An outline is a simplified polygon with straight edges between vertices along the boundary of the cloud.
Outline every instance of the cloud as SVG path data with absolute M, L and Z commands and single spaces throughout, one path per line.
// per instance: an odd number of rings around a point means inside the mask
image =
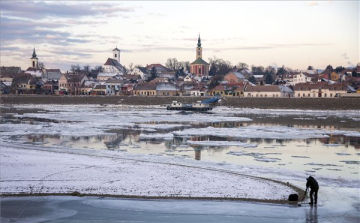
M 80 1 L 78 2 L 65 2 L 61 3 L 55 2 L 39 2 L 27 1 L 22 4 L 17 1 L 4 1 L 0 3 L 1 11 L 4 16 L 18 17 L 23 18 L 41 19 L 50 17 L 65 18 L 69 18 L 90 16 L 93 17 L 98 15 L 107 16 L 116 15 L 120 13 L 126 13 L 133 12 L 136 10 L 132 7 L 126 7 L 122 6 L 113 2 L 109 3 L 90 3 Z
M 347 55 L 347 53 L 341 54 L 341 56 L 346 60 L 350 59 L 349 58 Z
M 60 28 L 64 26 L 63 24 L 49 21 L 45 22 L 35 22 L 30 20 L 14 19 L 3 17 L 1 20 L 1 28 L 0 37 L 3 44 L 12 45 L 16 39 L 18 44 L 23 43 L 31 43 L 32 45 L 39 44 L 44 44 L 49 43 L 49 44 L 65 46 L 70 45 L 76 43 L 86 43 L 91 42 L 86 39 L 73 37 L 70 32 L 56 30 L 56 28 Z
M 308 2 L 308 5 L 311 6 L 317 6 L 318 4 L 318 2 L 316 1 L 312 1 Z

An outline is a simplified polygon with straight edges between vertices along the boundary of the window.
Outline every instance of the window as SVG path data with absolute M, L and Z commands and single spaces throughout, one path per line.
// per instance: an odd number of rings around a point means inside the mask
M 117 54 L 115 54 L 115 58 L 117 58 Z
M 310 93 L 308 93 L 308 97 L 310 97 Z
M 298 97 L 300 97 L 300 93 L 298 93 Z
M 325 92 L 324 97 L 327 97 L 327 94 Z
M 330 93 L 330 97 L 332 97 L 332 93 Z
M 305 97 L 305 93 L 303 93 L 303 97 Z

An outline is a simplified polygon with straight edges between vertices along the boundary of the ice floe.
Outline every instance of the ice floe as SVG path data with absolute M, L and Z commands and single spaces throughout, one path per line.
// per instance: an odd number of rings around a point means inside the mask
M 191 145 L 209 146 L 237 146 L 246 148 L 250 148 L 257 147 L 257 144 L 252 144 L 246 143 L 239 141 L 196 141 L 188 140 L 187 143 Z
M 224 137 L 251 138 L 281 139 L 299 139 L 322 138 L 327 138 L 329 134 L 337 135 L 354 136 L 360 136 L 360 132 L 354 131 L 331 130 L 319 129 L 302 128 L 281 126 L 258 126 L 253 125 L 249 126 L 236 128 L 216 128 L 212 127 L 202 128 L 194 128 L 186 129 L 182 131 L 176 131 L 172 133 L 176 136 L 203 136 L 208 135 Z
M 140 166 L 138 161 L 126 159 L 115 159 L 115 157 L 104 157 L 30 150 L 1 147 L 2 160 L 1 165 L 1 194 L 8 193 L 14 194 L 23 193 L 70 193 L 76 191 L 83 194 L 137 196 L 178 197 L 200 197 L 223 198 L 238 198 L 272 200 L 286 200 L 289 194 L 296 193 L 293 189 L 283 184 L 226 171 L 202 168 L 190 167 L 182 165 L 170 165 L 166 163 L 142 162 Z

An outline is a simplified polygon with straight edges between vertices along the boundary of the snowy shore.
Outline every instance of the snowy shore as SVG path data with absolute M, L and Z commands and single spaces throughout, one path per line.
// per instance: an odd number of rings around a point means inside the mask
M 40 151 L 25 147 L 12 148 L 8 145 L 1 145 L 1 195 L 20 194 L 70 194 L 74 192 L 89 195 L 96 195 L 132 197 L 185 198 L 237 199 L 241 200 L 275 202 L 285 202 L 290 194 L 300 192 L 285 184 L 269 180 L 226 171 L 219 169 L 208 169 L 195 166 L 177 165 L 170 163 L 160 163 L 155 160 L 147 161 L 126 159 L 104 153 L 99 155 L 90 154 L 88 155 L 72 153 Z

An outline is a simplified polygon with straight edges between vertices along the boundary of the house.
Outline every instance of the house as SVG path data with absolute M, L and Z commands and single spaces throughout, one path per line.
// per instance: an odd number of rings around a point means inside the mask
M 190 90 L 190 95 L 193 96 L 206 96 L 207 94 L 208 88 L 206 86 L 202 85 L 198 84 L 200 85 L 196 85 L 193 89 Z
M 42 69 L 42 75 L 41 77 L 43 81 L 53 80 L 57 80 L 57 81 L 59 80 L 61 76 L 61 72 L 60 69 L 44 69 L 46 68 Z
M 244 94 L 245 97 L 271 97 L 269 98 L 277 97 L 281 97 L 281 91 L 278 85 L 257 85 L 255 86 L 248 84 L 245 89 Z
M 152 83 L 148 82 L 149 83 L 138 84 L 134 87 L 133 91 L 133 95 L 144 96 L 155 96 L 157 95 L 156 86 L 157 86 L 156 83 Z
M 330 74 L 330 78 L 329 78 L 331 81 L 338 82 L 340 78 L 340 76 L 334 71 Z
M 129 83 L 124 83 L 121 87 L 121 91 L 120 93 L 124 95 L 132 95 L 134 87 L 137 84 L 133 83 L 127 82 Z
M 247 84 L 243 82 L 237 83 L 229 83 L 225 82 L 221 83 L 211 90 L 211 95 L 218 95 L 224 97 L 243 97 L 244 95 L 244 91 L 245 87 Z
M 92 93 L 93 89 L 96 85 L 99 85 L 99 83 L 95 81 L 91 80 L 85 80 L 82 84 L 80 88 L 81 95 L 90 95 Z
M 36 92 L 36 78 L 31 75 L 32 74 L 26 73 L 22 73 L 14 77 L 12 84 L 12 88 L 15 92 L 13 93 L 20 94 L 35 94 Z
M 95 86 L 92 91 L 91 95 L 106 95 L 106 85 L 99 84 Z
M 111 78 L 106 81 L 106 94 L 109 95 L 119 95 L 121 90 L 121 87 L 124 81 L 122 79 L 116 78 Z
M 249 77 L 253 75 L 253 73 L 247 68 L 241 68 L 237 69 L 237 72 L 240 72 L 244 77 L 248 79 Z
M 21 68 L 19 67 L 10 66 L 12 67 L 6 67 L 2 66 L 1 68 L 0 66 L 0 75 L 1 79 L 3 77 L 7 77 L 12 78 L 16 75 L 20 73 L 21 73 Z
M 84 81 L 89 80 L 85 74 L 79 74 L 65 73 L 67 74 L 62 74 L 59 80 L 59 90 L 65 91 L 69 94 L 80 94 L 81 92 L 81 87 L 84 82 Z
M 311 77 L 308 76 L 301 72 L 296 74 L 295 74 L 293 78 L 292 84 L 297 85 L 295 84 L 302 83 L 308 83 L 312 82 L 312 81 Z
M 147 80 L 149 76 L 150 73 L 148 71 L 146 67 L 136 67 L 136 69 L 135 67 L 131 73 L 131 75 L 140 75 L 141 79 L 143 80 Z
M 54 94 L 57 89 L 58 91 L 58 81 L 54 80 L 49 80 L 43 84 L 42 87 L 44 93 L 47 94 Z
M 156 94 L 162 96 L 182 96 L 182 93 L 179 87 L 176 85 L 172 83 L 158 83 L 156 86 Z
M 9 86 L 5 85 L 1 80 L 0 83 L 0 95 L 5 94 L 9 94 L 10 93 L 10 89 Z
M 294 97 L 301 98 L 329 98 L 334 97 L 338 94 L 343 94 L 347 93 L 347 89 L 346 85 L 342 83 L 338 84 L 329 84 L 326 82 L 319 82 L 317 83 L 304 83 L 296 84 L 294 87 Z
M 155 68 L 157 72 L 157 74 L 160 74 L 164 72 L 168 72 L 170 70 L 164 66 L 160 64 L 149 64 L 151 65 L 147 65 L 146 68 L 149 74 L 150 74 L 153 67 L 155 67 Z
M 229 83 L 239 83 L 244 81 L 245 80 L 246 80 L 245 76 L 242 73 L 238 72 L 231 71 L 225 75 L 223 80 L 228 82 Z

